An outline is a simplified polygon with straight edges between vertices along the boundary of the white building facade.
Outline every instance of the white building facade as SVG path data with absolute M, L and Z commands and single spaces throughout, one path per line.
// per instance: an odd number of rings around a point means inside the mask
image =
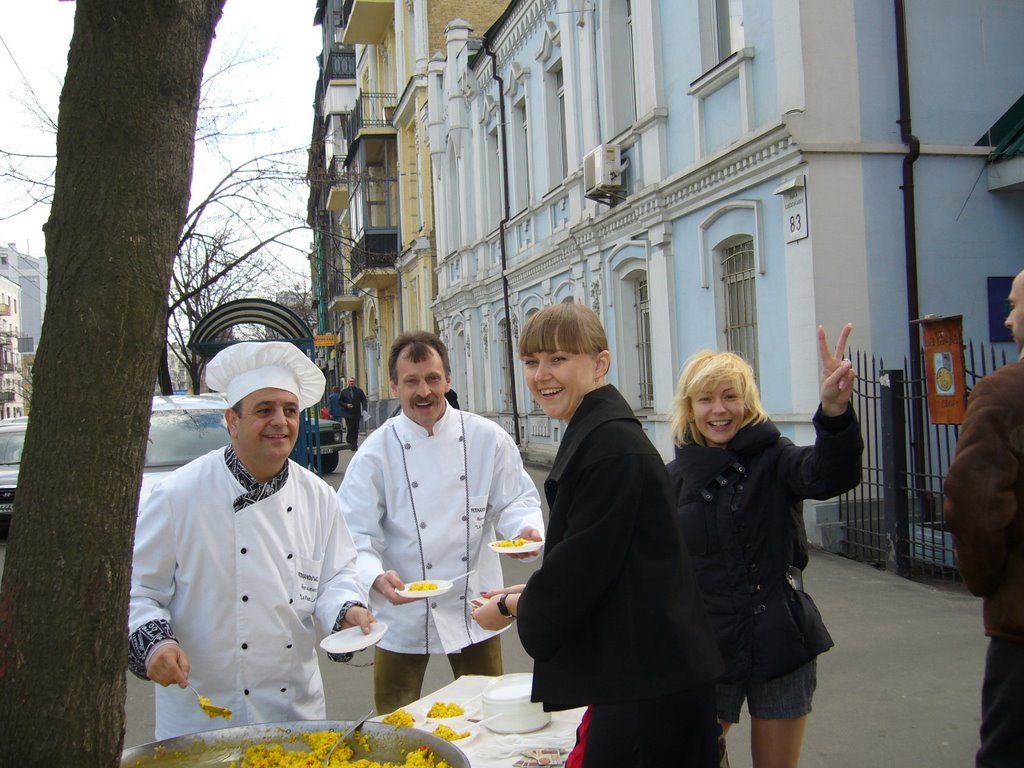
M 548 419 L 524 392 L 521 365 L 509 351 L 528 315 L 547 304 L 572 300 L 595 308 L 608 331 L 613 363 L 610 380 L 622 391 L 665 458 L 671 456 L 669 417 L 676 378 L 685 359 L 700 348 L 734 349 L 754 364 L 766 406 L 785 433 L 806 440 L 819 395 L 815 327 L 823 324 L 833 340 L 845 322 L 854 323 L 853 347 L 896 362 L 916 348 L 914 320 L 929 314 L 964 316 L 964 337 L 1009 348 L 991 317 L 1003 310 L 997 287 L 1023 267 L 1024 203 L 1011 158 L 993 151 L 1006 138 L 992 130 L 1020 99 L 1024 62 L 1013 43 L 1024 30 L 1024 5 L 996 2 L 841 0 L 826 4 L 796 0 L 524 0 L 513 3 L 488 31 L 449 24 L 447 52 L 434 56 L 429 67 L 429 140 L 433 167 L 438 269 L 437 322 L 453 353 L 453 384 L 467 408 L 491 416 L 519 435 L 527 453 L 548 454 L 557 449 L 562 426 Z

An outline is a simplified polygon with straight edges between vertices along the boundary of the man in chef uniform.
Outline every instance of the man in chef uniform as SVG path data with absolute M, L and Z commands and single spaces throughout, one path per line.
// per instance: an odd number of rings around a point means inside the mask
M 315 475 L 288 458 L 298 436 L 300 411 L 319 402 L 325 387 L 324 375 L 297 347 L 287 342 L 242 342 L 223 349 L 208 363 L 206 383 L 234 405 L 224 413 L 231 443 L 192 461 L 160 482 L 142 506 L 137 522 L 130 599 L 130 670 L 160 685 L 156 690 L 156 738 L 161 739 L 217 728 L 264 722 L 325 719 L 325 698 L 317 659 L 314 617 L 323 634 L 359 625 L 365 634 L 374 620 L 355 566 L 356 551 L 332 488 Z M 213 703 L 232 710 L 231 720 L 208 718 L 188 683 Z
M 451 385 L 447 348 L 435 334 L 419 331 L 399 335 L 390 350 L 389 369 L 392 393 L 400 402 L 402 410 L 369 435 L 350 463 L 338 492 L 342 509 L 358 549 L 358 570 L 364 583 L 371 585 L 372 608 L 389 629 L 374 650 L 374 691 L 376 711 L 386 714 L 419 698 L 425 670 L 431 654 L 447 654 L 455 678 L 465 674 L 502 675 L 500 637 L 472 621 L 470 601 L 483 591 L 504 585 L 498 555 L 486 545 L 502 537 L 542 541 L 543 521 L 539 496 L 512 438 L 492 420 L 448 406 L 444 395 Z M 446 594 L 426 599 L 404 598 L 396 593 L 406 582 L 453 579 L 455 585 Z

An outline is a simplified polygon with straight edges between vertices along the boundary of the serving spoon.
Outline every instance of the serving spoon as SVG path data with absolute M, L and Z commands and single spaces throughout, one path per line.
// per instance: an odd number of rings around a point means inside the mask
M 231 718 L 232 712 L 229 708 L 213 705 L 208 697 L 202 696 L 196 688 L 189 682 L 188 687 L 194 692 L 197 697 L 199 705 L 205 714 L 211 718 L 220 717 L 227 719 Z
M 335 751 L 341 743 L 349 737 L 373 715 L 375 709 L 371 708 L 363 717 L 357 720 L 348 728 L 344 731 L 331 748 L 324 758 L 322 764 L 324 766 L 328 766 Z

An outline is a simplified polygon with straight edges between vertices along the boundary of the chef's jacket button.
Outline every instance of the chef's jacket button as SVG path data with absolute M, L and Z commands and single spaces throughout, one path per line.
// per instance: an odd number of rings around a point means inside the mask
M 465 475 L 460 475 L 460 481 L 465 481 L 466 477 Z
M 243 554 L 243 555 L 247 553 L 247 548 L 243 547 L 242 549 L 241 547 L 240 553 Z
M 249 598 L 248 597 L 247 595 L 243 595 L 241 599 L 242 599 L 242 602 L 247 602 Z
M 290 604 L 292 604 L 293 603 L 293 599 L 290 598 L 288 602 Z
M 756 572 L 758 569 L 758 565 L 755 563 L 751 563 L 749 566 L 749 570 L 752 572 Z
M 420 522 L 419 526 L 421 529 L 425 529 L 427 526 L 426 522 Z
M 289 512 L 291 512 L 293 508 L 294 507 L 289 506 L 286 511 Z
M 288 649 L 291 649 L 293 646 L 292 642 L 286 645 L 287 650 Z
M 755 607 L 754 612 L 755 615 L 765 612 L 766 608 L 765 604 L 760 604 Z
M 244 695 L 248 696 L 250 693 L 249 689 L 244 689 Z
M 464 436 L 460 436 L 459 438 L 459 442 L 464 442 Z
M 407 450 L 411 450 L 411 444 L 409 443 L 405 443 L 403 447 Z
M 438 608 L 437 607 L 437 603 L 436 602 L 432 602 L 431 604 L 431 608 L 434 609 Z
M 466 521 L 468 520 L 468 516 L 467 515 L 463 515 L 461 518 L 462 521 Z
M 414 481 L 410 484 L 414 488 L 418 488 L 418 481 Z
M 289 560 L 293 558 L 293 554 L 291 553 L 290 552 L 287 556 L 287 560 L 288 558 Z
M 465 601 L 466 598 L 465 595 L 459 595 L 458 599 L 461 601 Z
M 427 563 L 425 567 L 429 570 L 430 569 L 432 569 L 432 563 Z
M 467 557 L 469 556 L 462 556 L 461 559 L 463 562 L 467 562 L 469 558 Z
M 242 649 L 245 650 L 248 648 L 248 644 L 246 643 L 242 643 L 241 646 Z
M 286 688 L 282 688 L 281 687 L 280 692 L 285 693 L 287 689 Z

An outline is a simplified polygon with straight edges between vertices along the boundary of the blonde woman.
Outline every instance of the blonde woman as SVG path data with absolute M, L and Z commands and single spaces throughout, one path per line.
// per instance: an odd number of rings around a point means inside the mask
M 799 539 L 793 509 L 803 498 L 826 499 L 847 491 L 860 481 L 863 445 L 858 424 L 850 404 L 854 380 L 852 366 L 843 356 L 851 326 L 844 326 L 834 353 L 830 353 L 824 329 L 817 329 L 821 367 L 820 406 L 813 419 L 817 440 L 813 446 L 799 447 L 780 434 L 763 407 L 750 365 L 731 352 L 700 351 L 687 360 L 677 386 L 672 421 L 676 450 L 668 469 L 677 494 L 677 513 L 727 671 L 716 687 L 718 717 L 725 734 L 738 717 L 745 699 L 751 718 L 751 750 L 754 768 L 796 768 L 816 680 L 816 656 L 834 645 L 815 606 L 801 588 Z
M 719 763 L 713 685 L 722 666 L 673 512 L 674 498 L 663 460 L 644 433 L 629 404 L 605 379 L 611 365 L 606 335 L 594 311 L 580 304 L 558 304 L 539 311 L 526 323 L 518 342 L 528 388 L 547 415 L 561 419 L 567 425 L 544 490 L 551 510 L 543 563 L 525 586 L 484 594 L 501 596 L 474 611 L 474 618 L 486 628 L 500 629 L 516 618 L 523 647 L 534 659 L 533 698 L 552 711 L 588 705 L 567 768 L 621 768 L 625 766 L 712 768 Z

